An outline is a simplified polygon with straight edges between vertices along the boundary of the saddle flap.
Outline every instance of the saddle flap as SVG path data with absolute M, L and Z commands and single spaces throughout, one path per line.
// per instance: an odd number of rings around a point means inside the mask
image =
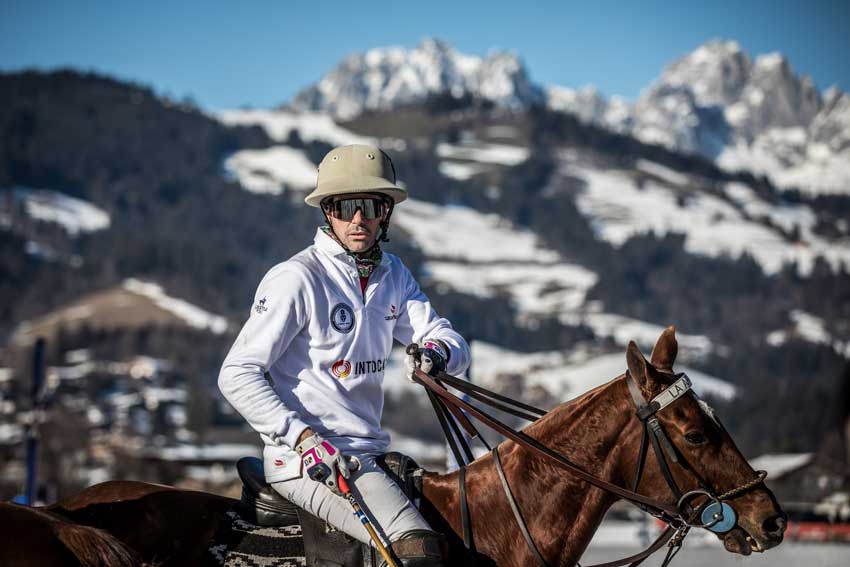
M 247 519 L 261 525 L 288 525 L 297 522 L 297 516 L 298 508 L 273 489 L 265 480 L 264 470 L 262 461 L 255 457 L 243 457 L 237 463 L 237 471 L 243 485 L 242 496 L 240 503 L 243 515 L 247 515 Z

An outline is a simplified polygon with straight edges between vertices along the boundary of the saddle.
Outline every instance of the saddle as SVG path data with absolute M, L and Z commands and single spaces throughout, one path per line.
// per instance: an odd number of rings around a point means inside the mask
M 237 462 L 237 470 L 242 482 L 242 493 L 239 506 L 239 515 L 246 521 L 258 526 L 271 527 L 300 525 L 303 537 L 307 567 L 378 567 L 381 559 L 371 546 L 364 544 L 329 525 L 325 522 L 287 500 L 273 489 L 265 480 L 262 461 L 255 457 L 244 457 Z M 422 475 L 424 470 L 411 458 L 396 451 L 377 457 L 376 462 L 400 487 L 412 502 L 418 507 L 422 494 Z

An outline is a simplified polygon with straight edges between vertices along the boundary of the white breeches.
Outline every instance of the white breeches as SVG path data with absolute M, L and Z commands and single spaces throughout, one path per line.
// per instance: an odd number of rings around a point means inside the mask
M 361 468 L 352 474 L 348 484 L 378 533 L 384 538 L 384 542 L 398 541 L 408 530 L 431 529 L 419 512 L 394 481 L 376 464 L 374 455 L 356 455 L 361 462 Z M 347 500 L 335 494 L 323 484 L 315 481 L 304 474 L 299 478 L 273 483 L 272 487 L 288 500 L 340 530 L 365 543 L 372 544 L 371 539 Z

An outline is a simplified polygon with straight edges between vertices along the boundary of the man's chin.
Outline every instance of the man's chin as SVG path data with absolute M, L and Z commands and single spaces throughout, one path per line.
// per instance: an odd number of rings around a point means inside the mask
M 374 240 L 350 240 L 346 243 L 348 248 L 352 252 L 357 253 L 364 252 L 370 249 L 374 244 Z

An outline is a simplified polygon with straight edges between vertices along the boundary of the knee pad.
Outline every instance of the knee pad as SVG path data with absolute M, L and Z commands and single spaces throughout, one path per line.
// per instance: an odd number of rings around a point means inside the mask
M 398 540 L 391 543 L 391 550 L 402 566 L 407 567 L 442 567 L 447 564 L 447 543 L 444 535 L 430 530 L 412 530 L 407 532 Z M 382 563 L 382 567 L 387 564 Z

